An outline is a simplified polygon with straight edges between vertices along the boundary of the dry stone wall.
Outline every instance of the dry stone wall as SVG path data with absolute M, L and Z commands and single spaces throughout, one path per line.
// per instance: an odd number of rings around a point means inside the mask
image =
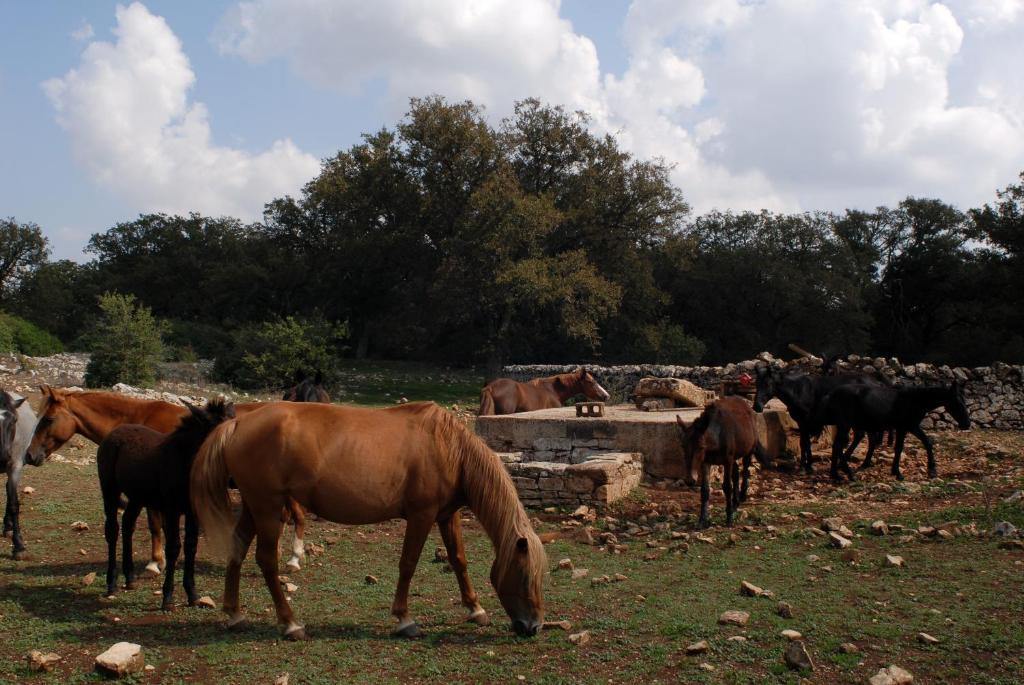
M 980 428 L 1024 430 L 1024 366 L 996 362 L 989 366 L 971 368 L 942 366 L 921 363 L 904 365 L 896 358 L 871 358 L 851 355 L 840 363 L 841 367 L 884 377 L 895 384 L 922 384 L 957 381 L 963 383 L 966 402 L 974 426 Z M 752 375 L 757 366 L 766 362 L 781 368 L 819 366 L 820 360 L 801 360 L 789 363 L 773 358 L 769 353 L 762 353 L 756 359 L 720 366 L 626 365 L 606 367 L 587 365 L 588 369 L 611 394 L 613 402 L 625 402 L 639 380 L 646 376 L 686 379 L 705 389 L 717 391 L 723 381 L 736 379 L 745 372 Z M 503 375 L 518 380 L 524 380 L 563 373 L 577 369 L 578 365 L 511 365 L 504 368 Z M 936 411 L 923 422 L 926 429 L 954 429 L 956 424 L 945 412 Z

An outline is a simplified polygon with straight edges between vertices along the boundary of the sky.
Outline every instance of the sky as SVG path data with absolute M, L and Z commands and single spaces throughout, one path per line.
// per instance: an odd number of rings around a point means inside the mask
M 297 192 L 318 173 L 320 161 L 356 143 L 362 133 L 396 125 L 411 98 L 433 94 L 480 103 L 495 123 L 510 114 L 516 101 L 528 97 L 590 113 L 594 133 L 609 133 L 639 159 L 664 158 L 692 209 L 804 211 L 891 206 L 908 196 L 939 198 L 965 209 L 994 201 L 996 191 L 1018 181 L 1024 160 L 1024 0 L 416 0 L 153 0 L 133 3 L 0 0 L 0 216 L 41 225 L 56 258 L 82 259 L 89 236 L 147 212 L 200 213 L 259 220 L 266 201 Z

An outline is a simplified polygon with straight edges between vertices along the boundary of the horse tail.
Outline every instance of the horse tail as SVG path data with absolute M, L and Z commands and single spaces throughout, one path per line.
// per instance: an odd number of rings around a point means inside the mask
M 766 468 L 774 468 L 774 461 L 761 444 L 760 441 L 755 438 L 754 451 L 754 455 L 759 463 Z
M 233 529 L 235 522 L 228 493 L 230 475 L 227 468 L 224 456 L 225 447 L 235 431 L 237 420 L 229 420 L 216 427 L 200 447 L 192 467 L 190 481 L 190 494 L 192 504 L 200 523 L 213 547 L 225 555 L 231 550 Z
M 485 387 L 481 393 L 481 400 L 478 415 L 483 416 L 495 414 L 495 405 L 492 393 L 490 387 Z

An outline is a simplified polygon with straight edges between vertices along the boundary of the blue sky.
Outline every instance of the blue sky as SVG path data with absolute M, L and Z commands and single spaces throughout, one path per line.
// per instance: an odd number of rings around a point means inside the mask
M 263 202 L 298 189 L 316 173 L 316 161 L 356 142 L 360 133 L 394 125 L 409 97 L 436 93 L 483 103 L 496 120 L 510 111 L 514 100 L 531 95 L 591 112 L 596 132 L 610 132 L 639 157 L 661 156 L 676 165 L 672 176 L 696 210 L 769 208 L 784 211 L 889 205 L 910 194 L 939 197 L 966 207 L 989 201 L 1024 168 L 1024 3 L 1019 0 L 927 2 L 844 1 L 747 3 L 739 0 L 481 0 L 383 0 L 370 4 L 345 0 L 114 3 L 0 2 L 0 214 L 41 225 L 57 257 L 80 258 L 88 236 L 147 211 L 226 213 L 257 220 Z

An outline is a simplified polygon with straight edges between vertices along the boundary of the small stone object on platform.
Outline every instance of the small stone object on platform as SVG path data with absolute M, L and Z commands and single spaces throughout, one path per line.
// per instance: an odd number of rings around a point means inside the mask
M 636 399 L 637 406 L 641 407 L 644 401 L 650 398 L 666 398 L 674 400 L 677 405 L 684 407 L 701 407 L 705 406 L 706 393 L 702 388 L 689 381 L 677 378 L 644 377 L 638 383 L 634 392 Z
M 589 418 L 603 417 L 605 404 L 604 402 L 582 402 L 575 405 L 577 417 L 591 417 Z

